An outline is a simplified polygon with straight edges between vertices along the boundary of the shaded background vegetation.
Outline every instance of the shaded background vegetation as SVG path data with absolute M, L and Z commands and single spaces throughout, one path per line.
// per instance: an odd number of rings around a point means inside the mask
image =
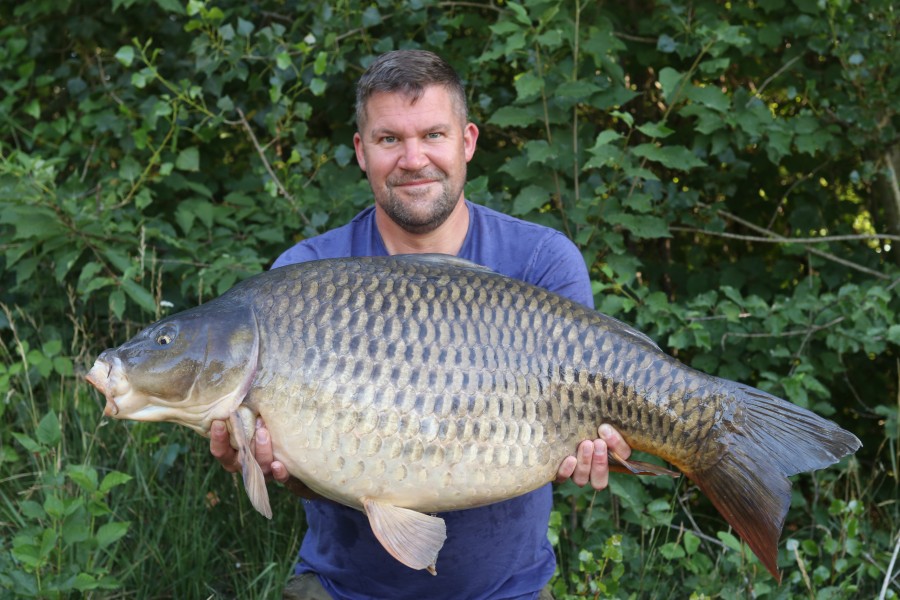
M 372 200 L 352 153 L 353 83 L 376 54 L 393 48 L 422 47 L 440 52 L 460 71 L 469 94 L 472 117 L 482 131 L 466 194 L 474 201 L 561 229 L 579 245 L 591 273 L 599 309 L 638 326 L 668 351 L 701 370 L 754 384 L 838 421 L 863 439 L 864 449 L 835 468 L 798 478 L 778 558 L 785 580 L 778 586 L 690 483 L 615 477 L 608 494 L 560 486 L 550 534 L 560 558 L 556 597 L 789 598 L 897 597 L 900 476 L 900 323 L 900 242 L 898 12 L 889 0 L 628 1 L 610 2 L 527 0 L 512 2 L 349 0 L 310 3 L 155 0 L 33 1 L 0 4 L 0 588 L 21 596 L 172 597 L 277 597 L 303 532 L 302 507 L 286 493 L 277 493 L 273 523 L 256 516 L 233 478 L 214 466 L 203 439 L 176 427 L 103 421 L 100 399 L 80 379 L 99 350 L 123 341 L 153 319 L 209 299 L 264 268 L 291 243 L 343 223 Z

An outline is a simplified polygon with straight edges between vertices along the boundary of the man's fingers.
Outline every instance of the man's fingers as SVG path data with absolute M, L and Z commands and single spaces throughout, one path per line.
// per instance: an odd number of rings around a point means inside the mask
M 269 472 L 274 459 L 273 451 L 270 437 L 266 428 L 258 423 L 254 438 L 255 444 L 255 457 L 265 475 Z
M 230 441 L 230 437 L 224 422 L 220 421 L 213 421 L 210 430 L 210 452 L 220 463 L 227 472 L 235 472 L 241 469 L 237 459 L 237 453 L 231 446 Z
M 620 433 L 611 426 L 607 424 L 603 424 L 598 429 L 599 436 L 606 444 L 609 450 L 614 452 L 623 459 L 628 459 L 631 454 L 631 448 L 622 437 Z
M 563 483 L 571 477 L 577 463 L 576 457 L 570 455 L 565 458 L 558 469 L 557 476 L 555 482 L 559 484 Z
M 577 463 L 574 471 L 572 475 L 573 482 L 579 486 L 584 486 L 590 480 L 591 474 L 591 467 L 593 459 L 594 445 L 589 439 L 581 442 L 578 448 L 577 459 Z
M 591 464 L 590 477 L 590 481 L 593 488 L 598 491 L 607 488 L 609 477 L 608 454 L 607 444 L 601 439 L 596 439 L 593 444 L 593 459 Z
M 273 461 L 271 464 L 271 474 L 273 479 L 278 482 L 284 484 L 290 479 L 290 475 L 287 470 L 285 466 L 279 461 Z

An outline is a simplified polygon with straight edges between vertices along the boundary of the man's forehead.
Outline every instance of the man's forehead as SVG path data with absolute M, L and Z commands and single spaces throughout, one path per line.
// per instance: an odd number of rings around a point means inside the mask
M 413 118 L 430 118 L 439 121 L 449 122 L 453 120 L 451 115 L 458 112 L 458 108 L 455 104 L 453 96 L 446 87 L 439 85 L 432 85 L 424 88 L 421 94 L 415 94 L 412 90 L 380 91 L 371 95 L 365 105 L 367 128 L 380 127 L 382 121 L 390 121 L 398 119 L 409 120 Z

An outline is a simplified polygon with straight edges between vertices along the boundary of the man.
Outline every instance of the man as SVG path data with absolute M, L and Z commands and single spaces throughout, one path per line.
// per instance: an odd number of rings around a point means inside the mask
M 479 130 L 468 119 L 464 89 L 455 71 L 437 55 L 421 51 L 396 51 L 380 56 L 360 79 L 357 89 L 357 132 L 353 138 L 357 158 L 372 187 L 375 203 L 346 225 L 293 246 L 278 258 L 272 267 L 322 258 L 428 252 L 456 255 L 592 306 L 593 300 L 586 268 L 577 248 L 559 232 L 504 215 L 464 200 L 466 165 L 474 154 Z M 285 598 L 324 599 L 404 598 L 417 599 L 530 599 L 552 597 L 543 589 L 555 570 L 555 557 L 546 535 L 553 494 L 549 484 L 529 494 L 484 507 L 442 514 L 449 535 L 437 561 L 438 576 L 409 569 L 392 558 L 373 536 L 365 514 L 327 500 L 305 501 L 308 529 L 301 547 L 296 576 L 285 591 Z M 567 457 L 559 467 L 558 482 L 571 477 L 579 486 L 589 482 L 598 490 L 606 487 L 608 479 L 607 448 L 627 459 L 631 449 L 611 427 L 602 426 L 599 439 L 580 443 L 576 456 Z M 256 452 L 265 471 L 303 497 L 315 495 L 290 476 L 274 456 L 264 424 L 257 431 Z M 239 469 L 223 423 L 215 423 L 211 433 L 211 453 L 231 472 Z

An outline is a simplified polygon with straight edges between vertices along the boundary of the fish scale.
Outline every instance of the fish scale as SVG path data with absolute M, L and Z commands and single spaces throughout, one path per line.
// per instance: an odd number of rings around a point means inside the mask
M 503 500 L 533 490 L 553 479 L 560 464 L 583 439 L 593 439 L 601 422 L 615 426 L 632 447 L 663 457 L 695 481 L 776 577 L 775 549 L 790 499 L 789 474 L 825 467 L 859 448 L 859 440 L 833 423 L 754 388 L 695 371 L 663 353 L 649 338 L 620 322 L 547 291 L 449 256 L 416 256 L 322 260 L 279 268 L 242 282 L 215 300 L 151 325 L 132 340 L 101 354 L 87 378 L 107 396 L 107 414 L 121 418 L 177 421 L 207 435 L 211 419 L 227 419 L 244 469 L 245 486 L 256 508 L 270 514 L 265 483 L 250 447 L 256 416 L 265 419 L 275 453 L 291 473 L 321 495 L 367 512 L 374 532 L 387 551 L 412 568 L 433 568 L 445 535 L 442 519 L 424 513 L 463 509 Z M 164 386 L 174 372 L 195 378 L 190 392 Z M 665 469 L 621 461 L 632 472 L 662 473 Z M 200 414 L 186 405 L 209 404 Z
M 582 396 L 571 388 L 574 372 L 590 372 L 598 368 L 597 364 L 575 362 L 553 374 L 552 362 L 576 361 L 584 324 L 563 320 L 560 299 L 537 288 L 526 288 L 535 298 L 522 294 L 522 285 L 512 285 L 498 289 L 496 276 L 487 273 L 469 275 L 458 283 L 441 274 L 440 267 L 401 270 L 381 282 L 367 278 L 359 263 L 340 271 L 330 268 L 309 272 L 293 283 L 298 289 L 290 291 L 290 283 L 279 286 L 276 295 L 300 296 L 311 303 L 308 307 L 298 301 L 287 305 L 292 325 L 308 322 L 332 324 L 326 336 L 312 341 L 324 353 L 332 345 L 330 358 L 309 376 L 319 380 L 343 376 L 336 364 L 348 349 L 341 342 L 353 336 L 371 336 L 365 355 L 352 356 L 351 362 L 397 360 L 394 343 L 400 336 L 405 323 L 420 332 L 418 340 L 445 362 L 413 364 L 423 384 L 411 390 L 413 394 L 429 394 L 451 399 L 447 405 L 468 405 L 460 401 L 462 373 L 480 366 L 456 348 L 490 347 L 495 350 L 496 364 L 488 359 L 487 369 L 495 375 L 478 391 L 492 397 L 487 422 L 474 415 L 455 429 L 462 444 L 477 444 L 462 455 L 472 461 L 471 469 L 492 464 L 493 449 L 477 445 L 489 441 L 489 431 L 503 425 L 503 419 L 513 418 L 509 409 L 500 415 L 500 407 L 521 407 L 522 403 L 535 401 L 529 391 L 539 378 L 544 386 L 561 390 L 549 397 L 547 421 L 558 426 L 547 428 L 542 456 L 560 456 L 559 449 L 548 445 L 563 445 L 567 453 L 581 439 L 593 437 L 593 423 L 606 421 L 626 430 L 645 423 L 635 412 L 639 395 L 627 383 L 635 378 L 635 365 L 626 357 L 618 359 L 620 342 L 601 320 L 592 324 L 610 343 L 604 354 L 611 359 L 605 367 L 607 381 L 616 381 L 619 389 L 607 390 L 608 397 L 620 400 L 609 414 L 578 405 L 573 398 Z M 403 401 L 409 402 L 408 378 L 396 367 L 371 384 L 396 400 L 398 412 L 404 412 Z M 517 348 L 516 339 L 526 337 L 524 331 L 549 330 L 537 355 L 542 361 L 529 361 Z M 444 319 L 444 315 L 464 314 L 469 301 L 478 305 L 478 326 L 472 328 L 473 340 Z M 381 318 L 368 327 L 368 320 L 361 319 L 359 328 L 350 327 L 350 314 L 368 294 L 380 308 Z M 636 447 L 652 450 L 652 443 L 666 443 L 673 432 L 653 427 L 650 441 L 632 440 Z M 382 419 L 379 435 L 415 435 L 414 427 L 396 428 L 393 419 Z M 527 453 L 536 464 L 525 465 L 532 470 L 539 464 L 552 475 L 557 465 L 548 458 L 535 460 L 536 453 Z M 530 381 L 520 391 L 507 380 L 511 368 Z M 683 425 L 691 414 L 687 406 L 680 406 L 681 418 L 672 420 Z M 429 512 L 449 509 L 438 503 L 418 507 Z M 315 281 L 310 294 L 303 292 L 305 278 Z M 519 298 L 519 308 L 513 313 L 514 298 Z M 415 459 L 402 454 L 388 458 Z M 282 316 L 276 313 L 269 318 L 277 320 Z M 356 492 L 357 498 L 368 494 Z

